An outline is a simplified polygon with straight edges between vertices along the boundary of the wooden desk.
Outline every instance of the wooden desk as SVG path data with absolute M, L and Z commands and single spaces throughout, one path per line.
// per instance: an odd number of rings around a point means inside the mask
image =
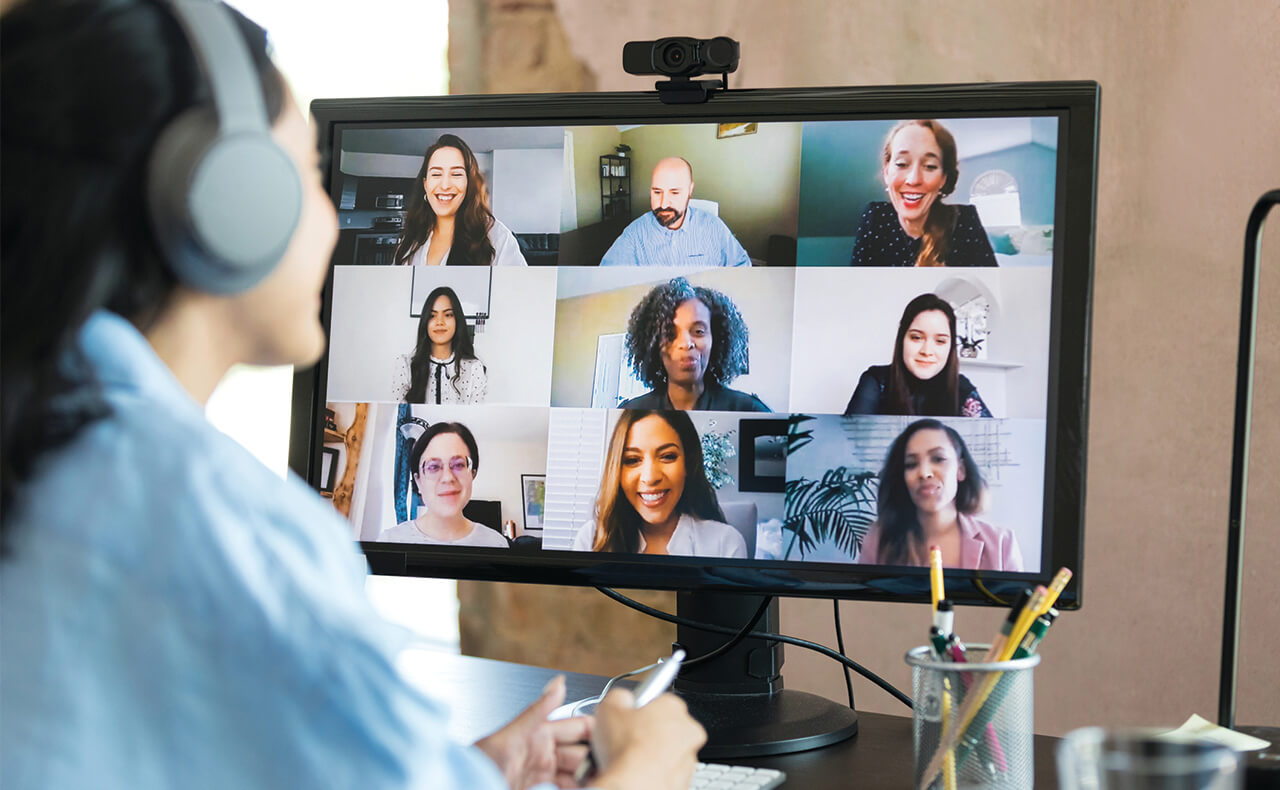
M 539 695 L 547 682 L 558 673 L 553 670 L 423 650 L 410 652 L 405 669 L 428 684 L 433 696 L 448 703 L 453 712 L 451 735 L 469 743 L 503 725 Z M 737 764 L 777 768 L 789 776 L 784 788 L 811 790 L 853 790 L 863 788 L 910 788 L 912 767 L 911 717 L 859 712 L 859 734 L 850 740 L 819 749 L 787 755 L 727 761 Z M 1057 738 L 1035 736 L 1035 788 L 1057 789 L 1053 748 Z M 603 686 L 607 678 L 565 672 L 569 700 L 594 696 Z

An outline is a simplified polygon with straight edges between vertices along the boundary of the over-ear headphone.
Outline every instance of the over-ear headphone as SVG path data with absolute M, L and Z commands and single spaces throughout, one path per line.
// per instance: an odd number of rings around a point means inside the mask
M 271 138 L 271 127 L 256 68 L 241 33 L 228 10 L 217 0 L 166 0 L 193 50 L 196 61 L 210 88 L 213 104 L 184 111 L 163 129 L 150 155 L 147 178 L 147 195 L 152 226 L 168 264 L 182 283 L 199 290 L 222 295 L 246 291 L 265 277 L 281 259 L 297 225 L 302 203 L 301 179 L 291 157 Z

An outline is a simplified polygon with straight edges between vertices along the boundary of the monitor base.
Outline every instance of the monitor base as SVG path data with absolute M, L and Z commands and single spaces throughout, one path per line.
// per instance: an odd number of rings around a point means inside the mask
M 854 710 L 820 696 L 797 690 L 782 689 L 772 693 L 754 694 L 715 694 L 680 690 L 676 693 L 685 701 L 691 714 L 707 731 L 708 741 L 698 755 L 703 761 L 783 754 L 819 748 L 856 736 L 858 728 L 857 716 Z

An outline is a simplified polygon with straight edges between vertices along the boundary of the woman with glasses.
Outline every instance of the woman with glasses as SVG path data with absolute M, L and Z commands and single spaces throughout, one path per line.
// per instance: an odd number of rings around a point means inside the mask
M 494 547 L 505 548 L 510 544 L 500 533 L 467 519 L 462 512 L 471 499 L 473 482 L 478 471 L 479 458 L 477 445 L 473 435 L 465 425 L 455 422 L 440 422 L 432 425 L 415 441 L 410 454 L 413 485 L 424 506 L 417 517 L 384 530 L 378 538 L 382 542 Z

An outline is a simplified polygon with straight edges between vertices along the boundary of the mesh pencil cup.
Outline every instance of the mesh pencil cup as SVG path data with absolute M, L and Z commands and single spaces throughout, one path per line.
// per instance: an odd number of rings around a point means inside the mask
M 1039 654 L 1004 662 L 962 663 L 939 660 L 930 646 L 920 646 L 909 651 L 904 659 L 912 668 L 914 769 L 912 786 L 920 789 L 927 773 L 931 774 L 929 790 L 1023 790 L 1034 785 L 1033 738 L 1033 670 L 1040 662 Z M 987 651 L 985 645 L 970 645 L 969 656 L 980 657 Z M 950 742 L 953 748 L 939 751 Z

